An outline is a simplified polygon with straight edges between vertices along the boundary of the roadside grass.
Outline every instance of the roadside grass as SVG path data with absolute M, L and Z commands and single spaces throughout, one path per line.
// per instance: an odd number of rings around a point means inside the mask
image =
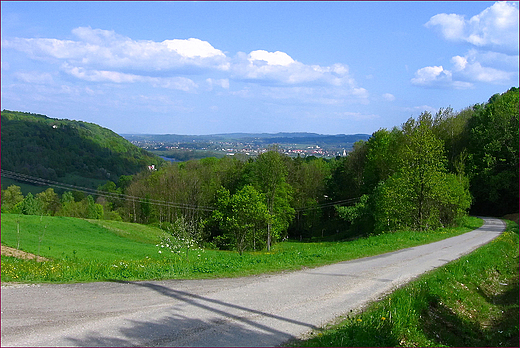
M 240 256 L 237 252 L 202 249 L 191 249 L 186 257 L 185 249 L 182 253 L 170 253 L 156 245 L 164 231 L 148 226 L 112 221 L 73 219 L 75 218 L 30 216 L 11 214 L 2 214 L 2 244 L 13 247 L 18 243 L 18 226 L 20 231 L 20 250 L 50 258 L 50 261 L 40 262 L 1 256 L 1 282 L 82 282 L 110 280 L 192 279 L 197 278 L 234 277 L 301 269 L 385 253 L 432 242 L 458 235 L 480 227 L 483 223 L 481 219 L 469 217 L 462 227 L 444 229 L 421 233 L 404 231 L 368 237 L 346 242 L 305 243 L 288 241 L 276 244 L 270 251 L 247 252 Z
M 472 347 L 476 346 L 501 347 L 519 347 L 519 246 L 518 225 L 508 220 L 506 232 L 488 244 L 465 256 L 425 275 L 397 290 L 383 299 L 370 305 L 361 312 L 345 317 L 341 323 L 333 325 L 321 331 L 314 331 L 307 340 L 294 341 L 286 346 L 320 347 L 352 347 L 363 346 L 367 347 L 418 346 L 432 347 L 447 346 Z

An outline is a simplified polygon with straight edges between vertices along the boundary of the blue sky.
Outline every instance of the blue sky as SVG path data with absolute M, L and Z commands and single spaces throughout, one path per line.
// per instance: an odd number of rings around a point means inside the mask
M 519 46 L 518 2 L 324 2 L 104 2 L 47 2 L 1 1 L 1 108 L 96 123 L 120 133 L 185 134 L 209 134 L 239 132 L 313 132 L 323 134 L 372 133 L 380 128 L 392 128 L 425 111 L 435 113 L 439 108 L 450 107 L 457 111 L 474 104 L 486 102 L 494 93 L 502 93 L 519 82 Z

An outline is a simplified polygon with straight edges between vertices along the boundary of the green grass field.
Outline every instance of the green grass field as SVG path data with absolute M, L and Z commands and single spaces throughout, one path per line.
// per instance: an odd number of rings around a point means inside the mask
M 138 280 L 225 277 L 233 277 L 313 267 L 367 256 L 371 256 L 436 241 L 463 233 L 482 226 L 482 219 L 468 218 L 464 227 L 420 233 L 414 232 L 400 232 L 362 238 L 348 242 L 301 243 L 288 241 L 276 244 L 271 251 L 248 252 L 240 256 L 237 252 L 199 249 L 190 250 L 187 258 L 185 252 L 178 254 L 169 252 L 156 246 L 164 232 L 154 227 L 129 223 L 99 220 L 89 220 L 61 217 L 31 216 L 12 214 L 2 214 L 1 226 L 2 230 L 1 238 L 2 244 L 51 259 L 45 263 L 2 256 L 2 282 L 83 282 L 107 280 Z
M 160 239 L 162 231 L 142 225 L 100 220 L 87 220 L 65 217 L 36 216 L 12 214 L 2 214 L 1 229 L 2 227 L 1 241 L 3 245 L 17 247 L 21 250 L 56 260 L 66 259 L 110 261 L 122 259 L 129 260 L 138 260 L 146 256 L 157 257 L 157 249 L 155 245 Z
M 397 290 L 382 300 L 372 304 L 361 313 L 357 313 L 323 331 L 315 331 L 310 339 L 292 342 L 289 346 L 320 347 L 351 347 L 362 346 L 369 347 L 416 346 L 435 347 L 443 346 L 468 347 L 517 347 L 519 340 L 519 247 L 518 224 L 508 221 L 507 230 L 499 237 L 476 251 L 427 274 Z

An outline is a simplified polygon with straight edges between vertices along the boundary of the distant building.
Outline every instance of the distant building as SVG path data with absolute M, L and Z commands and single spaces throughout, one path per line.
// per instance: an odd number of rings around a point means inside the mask
M 148 169 L 151 171 L 157 170 L 155 169 L 155 165 L 151 165 L 147 167 L 149 168 Z

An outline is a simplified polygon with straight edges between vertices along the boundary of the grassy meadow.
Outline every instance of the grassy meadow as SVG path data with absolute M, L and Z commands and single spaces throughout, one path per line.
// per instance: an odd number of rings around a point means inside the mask
M 429 273 L 401 288 L 381 300 L 370 305 L 361 312 L 345 317 L 343 321 L 324 330 L 314 332 L 309 339 L 292 342 L 289 346 L 320 347 L 382 347 L 403 346 L 414 347 L 418 346 L 431 347 L 447 346 L 472 347 L 518 347 L 519 337 L 519 245 L 518 224 L 508 221 L 507 230 L 499 237 L 474 252 Z
M 363 238 L 347 242 L 304 243 L 288 241 L 276 244 L 270 251 L 245 252 L 241 257 L 237 252 L 203 249 L 182 250 L 178 253 L 172 253 L 168 249 L 157 246 L 165 232 L 157 228 L 136 224 L 112 221 L 77 219 L 76 218 L 2 214 L 1 226 L 2 230 L 1 239 L 2 244 L 51 259 L 44 262 L 1 256 L 2 282 L 84 282 L 110 280 L 137 280 L 226 277 L 233 277 L 313 267 L 397 250 L 436 241 L 463 233 L 482 226 L 482 219 L 468 218 L 464 226 L 421 233 L 404 231 Z

